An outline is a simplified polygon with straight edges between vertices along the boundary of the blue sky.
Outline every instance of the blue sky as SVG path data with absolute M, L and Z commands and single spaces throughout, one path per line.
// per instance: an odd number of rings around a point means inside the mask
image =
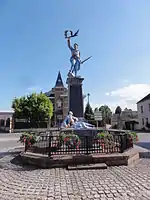
M 135 109 L 136 101 L 150 91 L 150 11 L 150 0 L 112 0 L 75 0 L 43 0 L 0 0 L 0 83 L 1 87 L 0 98 L 0 110 L 10 110 L 12 99 L 30 92 L 43 90 L 44 92 L 49 90 L 54 86 L 58 71 L 61 71 L 64 83 L 70 66 L 69 58 L 70 54 L 64 38 L 64 30 L 69 29 L 75 31 L 80 28 L 79 36 L 74 38 L 72 42 L 78 42 L 82 59 L 92 55 L 92 59 L 85 63 L 80 70 L 80 75 L 84 77 L 84 93 L 91 93 L 90 100 L 92 107 L 103 104 L 107 104 L 113 108 L 120 104 L 123 108 L 127 106 Z

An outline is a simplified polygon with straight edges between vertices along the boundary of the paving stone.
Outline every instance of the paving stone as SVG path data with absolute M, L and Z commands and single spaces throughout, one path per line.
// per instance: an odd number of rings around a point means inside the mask
M 11 157 L 6 156 L 2 163 L 0 158 L 0 200 L 9 200 L 7 199 L 14 200 L 18 199 L 21 200 L 38 200 L 36 199 L 43 200 L 71 200 L 80 199 L 85 200 L 89 199 L 94 200 L 136 200 L 150 200 L 150 159 L 141 159 L 139 163 L 136 167 L 129 167 L 125 166 L 117 167 L 112 167 L 102 170 L 76 170 L 68 171 L 64 169 L 38 169 L 28 168 L 21 166 L 13 165 L 10 161 Z

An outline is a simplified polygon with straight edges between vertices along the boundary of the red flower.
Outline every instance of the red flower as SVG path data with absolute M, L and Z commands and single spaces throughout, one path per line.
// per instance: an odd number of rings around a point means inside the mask
M 104 149 L 104 145 L 105 146 L 103 142 L 101 145 Z
M 69 141 L 69 138 L 65 138 L 64 141 L 64 142 Z
M 28 143 L 29 147 L 31 144 L 29 141 Z
M 24 140 L 24 144 L 26 141 L 26 137 Z

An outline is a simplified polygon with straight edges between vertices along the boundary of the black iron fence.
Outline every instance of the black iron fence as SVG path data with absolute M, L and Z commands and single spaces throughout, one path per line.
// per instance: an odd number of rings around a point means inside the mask
M 98 138 L 97 135 L 84 135 L 80 136 L 73 133 L 66 134 L 62 133 L 59 132 L 59 134 L 41 135 L 39 141 L 29 148 L 26 150 L 36 153 L 48 154 L 50 156 L 55 155 L 76 154 L 84 154 L 89 155 L 87 154 L 102 153 L 108 153 L 106 154 L 115 153 L 122 153 L 126 150 L 131 147 L 133 147 L 133 142 L 131 138 L 129 138 L 127 133 L 124 133 L 110 134 L 105 137 Z

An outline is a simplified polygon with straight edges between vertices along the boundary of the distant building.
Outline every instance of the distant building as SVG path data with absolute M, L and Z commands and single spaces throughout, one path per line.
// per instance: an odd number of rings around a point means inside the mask
M 52 121 L 54 121 L 54 124 L 57 125 L 61 122 L 62 122 L 65 117 L 67 116 L 68 112 L 68 91 L 66 87 L 64 87 L 63 81 L 61 75 L 61 74 L 59 71 L 55 85 L 55 87 L 50 90 L 51 91 L 45 93 L 49 98 L 52 101 L 54 109 L 53 117 Z
M 137 103 L 138 116 L 139 124 L 139 129 L 148 129 L 150 128 L 149 123 L 150 125 L 150 94 L 149 94 L 143 98 L 139 101 Z
M 0 111 L 0 132 L 10 132 L 11 133 L 13 129 L 13 115 L 14 111 Z
M 120 115 L 118 114 L 113 114 L 112 116 L 111 123 L 112 127 L 121 128 L 121 129 L 134 130 L 139 129 L 138 118 L 138 112 L 136 111 L 132 111 L 131 109 L 127 109 L 127 108 L 123 111 L 122 111 Z

